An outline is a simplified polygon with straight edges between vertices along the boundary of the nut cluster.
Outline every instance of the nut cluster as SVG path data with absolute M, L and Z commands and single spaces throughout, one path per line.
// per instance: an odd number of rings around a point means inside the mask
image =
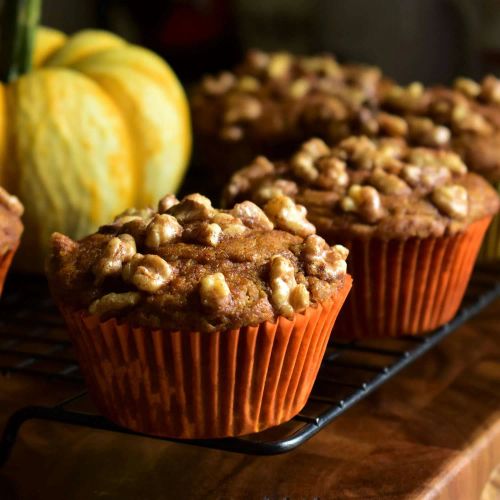
M 388 214 L 387 203 L 393 207 L 403 202 L 396 200 L 424 199 L 433 204 L 441 213 L 454 219 L 462 220 L 468 215 L 468 199 L 463 194 L 466 188 L 454 189 L 457 183 L 467 172 L 467 168 L 458 155 L 448 150 L 433 149 L 420 147 L 409 147 L 405 141 L 399 138 L 373 140 L 365 136 L 352 136 L 329 148 L 322 140 L 315 138 L 304 143 L 290 159 L 287 165 L 270 163 L 262 158 L 235 174 L 226 188 L 226 203 L 244 196 L 263 206 L 277 227 L 291 229 L 305 238 L 312 233 L 301 204 L 289 207 L 289 196 L 309 207 L 313 206 L 355 216 L 362 222 L 372 224 L 379 222 Z
M 260 290 L 268 290 L 268 303 L 276 313 L 290 317 L 296 312 L 305 310 L 316 296 L 312 297 L 308 287 L 308 279 L 320 280 L 328 285 L 342 280 L 346 270 L 347 250 L 339 246 L 331 247 L 321 238 L 315 235 L 315 228 L 306 218 L 307 212 L 304 207 L 295 203 L 291 198 L 281 193 L 267 201 L 262 210 L 250 200 L 235 204 L 230 210 L 219 210 L 213 207 L 209 199 L 199 194 L 190 194 L 179 201 L 170 194 L 159 201 L 157 210 L 129 210 L 117 217 L 113 224 L 101 227 L 101 235 L 107 236 L 91 268 L 96 287 L 104 292 L 89 307 L 89 312 L 100 315 L 122 311 L 142 303 L 149 298 L 169 295 L 176 281 L 193 280 L 193 292 L 198 298 L 199 306 L 210 320 L 230 313 L 242 291 L 233 281 L 233 275 L 213 267 L 204 268 L 202 263 L 217 259 L 217 248 L 235 238 L 247 238 L 250 245 L 255 237 L 263 237 L 278 230 L 288 233 L 295 250 L 270 255 L 264 265 L 264 282 Z M 328 152 L 323 142 L 311 143 L 303 149 L 314 155 L 316 146 L 321 154 Z M 265 171 L 272 164 L 260 158 L 256 164 Z M 189 258 L 176 257 L 176 251 L 188 252 Z M 251 176 L 256 173 L 256 165 L 247 168 Z M 222 248 L 219 259 L 225 260 L 226 253 Z M 243 263 L 241 273 L 247 272 Z M 277 235 L 278 240 L 285 236 Z

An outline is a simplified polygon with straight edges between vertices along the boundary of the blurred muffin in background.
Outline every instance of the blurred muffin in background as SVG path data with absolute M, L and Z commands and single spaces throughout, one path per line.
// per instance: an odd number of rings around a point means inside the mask
M 301 142 L 313 136 L 319 136 L 332 143 L 354 133 L 366 133 L 365 110 L 374 106 L 384 85 L 379 68 L 355 64 L 341 65 L 329 54 L 308 57 L 292 55 L 284 52 L 270 53 L 253 50 L 248 52 L 244 61 L 231 72 L 227 71 L 213 76 L 206 76 L 192 93 L 191 104 L 196 147 L 195 160 L 201 167 L 209 169 L 217 188 L 228 180 L 231 172 L 249 162 L 259 153 L 274 158 L 290 154 Z

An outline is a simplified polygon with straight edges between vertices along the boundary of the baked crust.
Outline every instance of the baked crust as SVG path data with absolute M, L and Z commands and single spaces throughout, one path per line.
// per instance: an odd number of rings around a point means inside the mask
M 375 236 L 384 239 L 397 239 L 437 237 L 462 231 L 474 221 L 495 214 L 499 207 L 498 195 L 488 182 L 476 174 L 468 172 L 464 164 L 454 152 L 410 147 L 402 139 L 382 139 L 374 141 L 363 136 L 349 138 L 330 148 L 320 138 L 307 141 L 288 161 L 274 163 L 260 157 L 247 167 L 234 174 L 225 190 L 224 205 L 229 206 L 242 199 L 248 199 L 263 205 L 268 195 L 287 194 L 308 209 L 308 218 L 317 228 L 319 234 L 327 239 Z
M 171 330 L 208 331 L 237 328 L 274 320 L 280 315 L 290 317 L 311 305 L 329 298 L 344 285 L 347 250 L 339 245 L 331 247 L 315 234 L 315 229 L 305 218 L 305 210 L 286 197 L 276 197 L 264 211 L 247 201 L 225 211 L 214 209 L 207 198 L 197 194 L 186 197 L 180 202 L 170 195 L 160 201 L 158 210 L 129 210 L 98 232 L 77 242 L 59 233 L 52 235 L 52 252 L 47 265 L 49 283 L 57 301 L 72 308 L 85 309 L 104 318 L 115 317 L 135 325 L 158 327 Z

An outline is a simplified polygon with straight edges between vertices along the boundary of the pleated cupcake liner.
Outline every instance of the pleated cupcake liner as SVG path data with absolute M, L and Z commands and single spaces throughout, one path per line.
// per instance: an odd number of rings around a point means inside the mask
M 185 438 L 210 438 L 242 435 L 260 431 L 289 420 L 301 410 L 307 401 L 321 363 L 333 325 L 351 287 L 352 279 L 348 276 L 344 287 L 329 300 L 310 307 L 290 320 L 280 316 L 275 323 L 265 322 L 258 325 L 211 333 L 171 331 L 136 327 L 111 319 L 103 322 L 96 316 L 61 306 L 90 395 L 100 412 L 116 424 L 141 433 L 166 437 Z
M 424 334 L 448 322 L 455 316 L 465 293 L 482 240 L 492 217 L 488 217 L 472 223 L 465 231 L 452 236 L 433 238 L 384 241 L 378 238 L 354 239 L 341 242 L 349 248 L 348 269 L 356 283 L 337 321 L 334 332 L 335 338 L 356 339 L 389 337 Z
M 500 213 L 493 217 L 493 219 L 487 231 L 479 253 L 478 261 L 481 262 L 487 263 L 500 261 Z M 495 187 L 500 196 L 500 182 Z
M 0 296 L 1 296 L 7 275 L 11 265 L 14 256 L 17 250 L 19 244 L 18 242 L 15 246 L 3 254 L 0 258 Z

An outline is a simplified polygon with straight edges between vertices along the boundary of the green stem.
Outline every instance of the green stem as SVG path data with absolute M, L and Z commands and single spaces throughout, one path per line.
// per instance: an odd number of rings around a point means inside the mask
M 34 46 L 37 26 L 39 21 L 41 6 L 41 0 L 5 0 L 1 21 L 2 44 L 0 47 L 0 77 L 2 81 L 7 82 L 13 81 L 31 70 L 32 62 L 32 57 Z

